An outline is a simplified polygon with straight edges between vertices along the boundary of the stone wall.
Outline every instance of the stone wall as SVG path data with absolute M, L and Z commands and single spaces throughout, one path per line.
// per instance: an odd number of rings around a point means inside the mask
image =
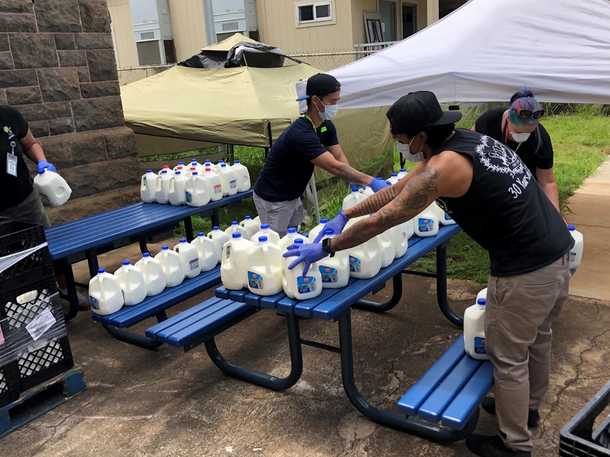
M 133 132 L 125 127 L 106 0 L 0 0 L 0 104 L 9 104 L 18 109 L 28 121 L 32 132 L 41 141 L 49 161 L 54 163 L 73 189 L 72 200 L 65 207 L 49 211 L 54 223 L 121 205 L 135 197 L 134 185 L 138 182 L 138 164 L 135 153 L 135 138 Z

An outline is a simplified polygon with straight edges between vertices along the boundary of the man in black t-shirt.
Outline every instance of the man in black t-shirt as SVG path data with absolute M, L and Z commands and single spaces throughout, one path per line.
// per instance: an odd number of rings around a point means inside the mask
M 45 169 L 56 171 L 55 167 L 47 161 L 42 147 L 34 137 L 21 113 L 9 106 L 0 106 L 0 216 L 28 223 L 49 226 L 49 221 L 38 193 L 33 184 L 24 156 L 36 163 L 39 172 Z
M 298 119 L 289 126 L 272 146 L 260 175 L 254 187 L 254 202 L 262 223 L 266 223 L 283 237 L 288 227 L 301 225 L 304 215 L 301 198 L 316 166 L 353 183 L 370 186 L 376 191 L 388 185 L 385 181 L 371 177 L 351 167 L 345 153 L 339 143 L 335 126 L 330 119 L 336 114 L 336 106 L 340 98 L 340 84 L 333 76 L 326 74 L 317 74 L 308 79 L 306 88 L 308 109 L 306 114 Z
M 495 399 L 487 399 L 483 405 L 486 410 L 497 414 L 500 436 L 473 435 L 465 441 L 471 451 L 482 457 L 530 457 L 533 445 L 528 426 L 537 426 L 539 408 L 548 388 L 551 350 L 552 325 L 568 295 L 570 274 L 568 254 L 574 242 L 560 214 L 536 183 L 530 171 L 513 150 L 490 137 L 468 130 L 454 128 L 462 114 L 454 111 L 444 112 L 432 92 L 415 92 L 399 99 L 387 112 L 393 137 L 406 147 L 404 153 L 421 160 L 416 168 L 394 185 L 375 194 L 359 204 L 339 213 L 329 224 L 337 233 L 342 231 L 349 219 L 369 215 L 339 235 L 321 242 L 303 245 L 287 252 L 286 257 L 297 257 L 288 268 L 304 263 L 304 267 L 338 251 L 354 247 L 416 216 L 436 200 L 470 237 L 488 251 L 491 263 L 485 320 L 486 350 L 494 367 Z
M 530 90 L 522 89 L 511 97 L 510 101 L 511 105 L 508 109 L 500 108 L 488 110 L 479 117 L 475 124 L 475 131 L 489 136 L 513 149 L 527 166 L 555 207 L 559 209 L 559 197 L 557 185 L 553 169 L 554 154 L 551 140 L 549 134 L 539 120 L 544 111 Z

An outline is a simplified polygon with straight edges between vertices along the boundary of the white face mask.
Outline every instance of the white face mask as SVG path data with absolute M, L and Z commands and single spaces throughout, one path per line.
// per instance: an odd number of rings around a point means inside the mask
M 410 150 L 410 145 L 413 140 L 409 144 L 397 143 L 397 147 L 402 156 L 405 160 L 413 163 L 422 162 L 424 158 L 423 152 L 414 153 Z
M 330 119 L 334 118 L 338 111 L 338 109 L 337 105 L 325 105 L 325 110 L 322 114 L 321 112 L 323 118 L 326 120 L 330 120 Z
M 529 138 L 531 134 L 532 133 L 521 133 L 511 132 L 510 134 L 513 140 L 517 143 L 522 143 L 526 142 Z

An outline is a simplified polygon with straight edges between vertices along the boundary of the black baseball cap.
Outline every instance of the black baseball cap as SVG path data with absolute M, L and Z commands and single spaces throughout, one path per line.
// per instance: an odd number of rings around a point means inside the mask
M 336 91 L 340 90 L 341 86 L 340 82 L 333 76 L 329 74 L 319 73 L 307 79 L 306 94 L 309 97 L 314 96 L 323 97 Z
M 405 134 L 411 137 L 424 130 L 428 127 L 452 124 L 458 122 L 462 116 L 461 112 L 457 111 L 443 111 L 434 93 L 427 91 L 417 91 L 404 96 L 397 100 L 389 109 L 386 114 L 390 122 L 391 130 L 391 134 Z

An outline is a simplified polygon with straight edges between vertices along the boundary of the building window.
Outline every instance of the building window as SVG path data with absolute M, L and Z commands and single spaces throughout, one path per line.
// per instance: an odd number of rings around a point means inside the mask
M 330 0 L 318 1 L 298 2 L 296 5 L 296 17 L 298 25 L 304 25 L 321 22 L 328 22 L 334 20 L 334 15 L 333 2 Z
M 138 55 L 139 65 L 144 66 L 157 65 L 161 65 L 161 54 L 159 46 L 159 41 L 153 40 L 155 41 L 142 41 L 136 43 Z

